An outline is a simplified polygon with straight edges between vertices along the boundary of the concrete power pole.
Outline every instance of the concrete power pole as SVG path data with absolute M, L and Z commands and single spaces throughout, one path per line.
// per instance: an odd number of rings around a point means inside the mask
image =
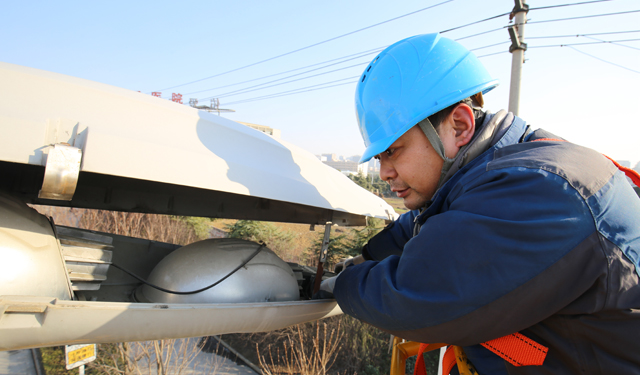
M 519 111 L 520 93 L 522 66 L 524 62 L 524 56 L 527 46 L 524 42 L 524 33 L 526 18 L 529 8 L 524 0 L 515 0 L 515 5 L 512 11 L 511 17 L 515 16 L 515 24 L 507 29 L 512 43 L 509 50 L 512 54 L 512 65 L 509 100 L 509 111 L 517 115 Z

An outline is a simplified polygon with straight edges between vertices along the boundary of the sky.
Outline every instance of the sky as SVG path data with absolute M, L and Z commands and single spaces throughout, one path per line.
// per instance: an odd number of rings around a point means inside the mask
M 205 1 L 3 1 L 0 16 L 0 61 L 56 72 L 146 93 L 161 92 L 164 99 L 171 99 L 171 93 L 181 93 L 186 104 L 192 97 L 207 105 L 212 97 L 220 98 L 220 107 L 236 110 L 221 115 L 232 120 L 269 126 L 281 130 L 282 138 L 315 154 L 334 153 L 346 156 L 361 154 L 365 147 L 358 131 L 354 105 L 355 81 L 380 49 L 406 37 L 437 31 L 472 50 L 500 85 L 485 96 L 486 108 L 492 112 L 508 107 L 511 66 L 507 15 L 479 22 L 511 11 L 515 2 L 504 0 L 413 0 L 399 1 L 365 0 L 312 2 L 296 0 L 260 1 L 227 0 Z M 557 6 L 594 0 L 530 0 L 524 37 L 528 47 L 523 68 L 519 115 L 534 128 L 542 128 L 575 143 L 589 147 L 618 160 L 640 161 L 640 2 L 636 0 L 616 0 L 562 7 Z

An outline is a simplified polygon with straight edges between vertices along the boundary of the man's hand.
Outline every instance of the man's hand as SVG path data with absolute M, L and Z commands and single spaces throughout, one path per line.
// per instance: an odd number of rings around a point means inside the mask
M 330 299 L 334 298 L 333 293 L 334 288 L 336 280 L 338 276 L 336 276 L 326 279 L 321 282 L 319 291 L 313 295 L 312 299 Z
M 335 265 L 334 270 L 335 273 L 339 273 L 345 269 L 347 267 L 352 264 L 356 265 L 357 264 L 363 263 L 365 260 L 362 255 L 357 255 L 359 256 L 347 258 L 342 259 L 339 263 Z

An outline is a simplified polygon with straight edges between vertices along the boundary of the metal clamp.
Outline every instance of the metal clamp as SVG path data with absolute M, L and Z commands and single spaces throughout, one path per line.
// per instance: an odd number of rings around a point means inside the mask
M 82 149 L 65 144 L 53 144 L 49 151 L 46 163 L 45 172 L 43 183 L 38 195 L 39 198 L 57 200 L 64 200 L 69 201 L 72 199 L 76 189 L 80 168 L 80 164 L 82 157 Z

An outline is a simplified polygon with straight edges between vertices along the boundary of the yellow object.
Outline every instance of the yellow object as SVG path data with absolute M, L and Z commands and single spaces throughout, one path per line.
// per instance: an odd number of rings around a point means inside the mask
M 459 346 L 453 346 L 457 365 L 460 375 L 479 375 L 477 371 L 473 365 L 468 359 L 462 348 Z
M 417 355 L 421 344 L 417 342 L 410 341 L 406 342 L 402 339 L 394 336 L 391 362 L 390 375 L 405 375 L 406 362 L 407 358 Z M 438 349 L 447 345 L 445 344 L 430 344 L 425 352 Z

